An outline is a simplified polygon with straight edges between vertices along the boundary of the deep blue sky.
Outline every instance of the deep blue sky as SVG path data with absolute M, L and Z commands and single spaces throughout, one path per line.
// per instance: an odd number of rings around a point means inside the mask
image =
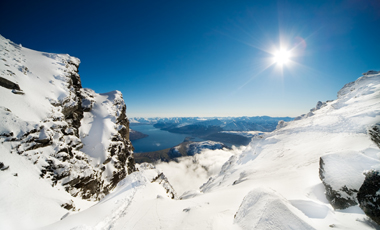
M 97 93 L 119 90 L 123 93 L 129 117 L 142 116 L 254 116 L 259 115 L 282 116 L 296 116 L 307 112 L 319 100 L 323 101 L 336 98 L 336 93 L 343 85 L 356 79 L 369 69 L 380 70 L 380 0 L 354 1 L 235 1 L 195 1 L 143 1 L 15 1 L 3 0 L 0 4 L 0 34 L 9 39 L 26 47 L 44 52 L 67 53 L 81 59 L 80 72 L 83 86 L 94 89 Z M 272 57 L 268 52 L 280 47 L 280 41 L 290 49 L 296 45 L 292 62 L 281 69 L 279 65 L 267 66 Z

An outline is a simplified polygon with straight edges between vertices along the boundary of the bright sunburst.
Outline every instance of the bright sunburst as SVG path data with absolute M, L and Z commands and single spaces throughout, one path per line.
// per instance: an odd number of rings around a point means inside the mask
M 274 63 L 281 65 L 287 64 L 289 61 L 291 56 L 290 51 L 288 51 L 284 49 L 278 51 L 273 54 L 273 59 Z

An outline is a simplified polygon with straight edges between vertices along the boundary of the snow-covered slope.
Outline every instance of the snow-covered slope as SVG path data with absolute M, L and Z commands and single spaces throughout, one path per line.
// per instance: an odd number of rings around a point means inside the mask
M 77 58 L 62 54 L 43 53 L 22 47 L 0 36 L 0 162 L 2 166 L 0 173 L 0 229 L 29 229 L 46 225 L 58 220 L 69 210 L 73 211 L 82 210 L 108 194 L 127 174 L 134 171 L 134 163 L 131 144 L 129 140 L 129 124 L 125 112 L 126 108 L 121 93 L 116 91 L 105 94 L 98 94 L 91 90 L 82 88 L 78 70 L 80 62 Z
M 310 113 L 294 121 L 281 123 L 276 131 L 254 137 L 250 145 L 243 150 L 231 152 L 232 156 L 223 166 L 218 174 L 210 179 L 198 189 L 183 194 L 180 200 L 173 200 L 164 195 L 163 189 L 150 182 L 150 171 L 139 170 L 126 178 L 118 187 L 119 192 L 108 195 L 102 202 L 80 213 L 69 216 L 45 229 L 219 229 L 379 229 L 378 225 L 369 219 L 357 205 L 342 210 L 333 208 L 325 196 L 325 187 L 320 178 L 320 157 L 334 161 L 336 154 L 350 159 L 355 153 L 357 157 L 337 166 L 333 172 L 327 172 L 330 182 L 338 187 L 344 184 L 356 183 L 365 180 L 361 171 L 379 168 L 380 150 L 368 134 L 368 130 L 380 121 L 380 73 L 368 74 L 345 86 L 339 91 L 337 100 L 319 104 Z M 178 173 L 178 180 L 190 180 L 182 173 Z M 92 219 L 92 215 L 99 217 Z M 349 178 L 355 178 L 352 182 Z
M 67 55 L 50 54 L 29 50 L 0 37 L 0 115 L 1 119 L 0 134 L 0 229 L 214 229 L 379 229 L 378 225 L 369 219 L 355 202 L 344 209 L 335 206 L 337 198 L 356 199 L 356 191 L 365 178 L 363 171 L 379 169 L 380 150 L 373 135 L 369 135 L 380 122 L 380 73 L 368 72 L 356 81 L 348 84 L 341 89 L 335 101 L 321 102 L 308 113 L 290 122 L 281 122 L 273 132 L 254 136 L 249 146 L 240 149 L 226 150 L 209 150 L 188 158 L 184 167 L 178 167 L 186 161 L 179 161 L 167 178 L 159 165 L 141 164 L 135 172 L 131 153 L 132 148 L 128 139 L 128 121 L 125 114 L 125 106 L 120 93 L 116 91 L 105 94 L 97 94 L 91 90 L 82 89 L 77 71 L 79 60 Z M 205 170 L 212 171 L 211 176 L 200 188 L 190 186 L 199 171 L 188 166 L 189 161 L 196 157 L 209 164 L 198 164 Z M 178 197 L 174 189 L 181 184 L 187 184 L 189 190 Z M 226 160 L 226 156 L 232 156 L 223 164 L 219 164 L 220 159 Z M 218 162 L 213 169 L 211 162 Z M 328 196 L 331 190 L 335 197 Z M 187 170 L 176 174 L 176 170 Z M 170 163 L 163 170 L 169 170 Z M 177 181 L 171 184 L 169 180 Z

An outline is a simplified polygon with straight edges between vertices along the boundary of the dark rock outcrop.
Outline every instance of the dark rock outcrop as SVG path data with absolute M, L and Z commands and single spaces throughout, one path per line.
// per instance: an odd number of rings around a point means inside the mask
M 5 166 L 3 162 L 0 162 L 0 169 L 1 171 L 5 171 L 5 170 L 9 169 L 9 166 Z
M 80 136 L 79 131 L 83 117 L 85 112 L 90 112 L 96 102 L 94 98 L 95 92 L 91 90 L 82 88 L 81 81 L 78 72 L 79 60 L 65 55 L 61 56 L 52 54 L 47 56 L 66 64 L 65 75 L 60 77 L 65 83 L 68 92 L 67 96 L 59 101 L 55 100 L 49 101 L 53 106 L 54 113 L 42 121 L 28 126 L 23 133 L 17 133 L 9 132 L 0 134 L 0 138 L 14 146 L 12 151 L 30 160 L 40 171 L 40 177 L 51 181 L 52 187 L 61 184 L 70 195 L 84 199 L 99 200 L 107 194 L 123 179 L 129 174 L 136 170 L 133 155 L 133 148 L 129 138 L 129 122 L 126 115 L 126 107 L 121 95 L 113 101 L 114 110 L 118 113 L 110 115 L 116 117 L 115 125 L 118 131 L 111 139 L 111 143 L 106 151 L 108 155 L 103 163 L 98 166 L 94 166 L 90 157 L 81 151 L 84 145 Z M 4 113 L 16 122 L 24 122 L 10 111 L 4 108 Z M 5 80 L 1 81 L 7 86 L 16 90 L 21 90 L 17 85 Z M 112 164 L 112 169 L 111 176 L 105 175 L 107 164 Z M 71 205 L 65 205 L 65 208 L 71 208 Z
M 315 107 L 311 109 L 310 110 L 307 114 L 303 114 L 293 119 L 295 120 L 299 120 L 309 117 L 313 116 L 315 111 L 316 111 L 328 105 L 326 104 L 333 101 L 332 100 L 328 100 L 325 102 L 318 101 Z M 281 128 L 281 127 L 282 126 L 278 127 Z
M 60 206 L 64 208 L 66 208 L 64 209 L 75 211 L 76 209 L 73 201 L 71 199 L 69 203 L 65 203 Z
M 368 133 L 372 141 L 380 148 L 380 124 L 377 124 L 373 126 L 372 125 L 371 129 L 368 130 Z
M 357 205 L 356 195 L 358 191 L 354 188 L 349 188 L 345 185 L 337 189 L 334 185 L 330 184 L 329 183 L 326 179 L 325 163 L 323 157 L 320 158 L 319 169 L 319 176 L 324 186 L 326 191 L 325 194 L 327 199 L 334 209 L 343 209 L 347 208 L 351 206 Z
M 364 211 L 364 213 L 378 224 L 380 224 L 380 175 L 379 171 L 370 171 L 365 174 L 366 177 L 363 184 L 362 185 L 359 190 L 357 197 L 359 204 L 360 208 Z
M 68 87 L 71 91 L 70 95 L 61 102 L 62 109 L 62 113 L 63 113 L 66 121 L 74 128 L 74 132 L 77 137 L 78 135 L 78 130 L 81 124 L 80 122 L 83 117 L 84 110 L 82 107 L 82 98 L 81 87 L 82 89 L 80 78 L 78 72 L 78 66 L 72 63 L 73 62 L 69 62 L 71 65 L 72 72 L 68 73 Z
M 178 199 L 178 197 L 175 191 L 169 182 L 166 176 L 162 173 L 160 173 L 154 178 L 153 179 L 151 182 L 154 183 L 154 182 L 158 183 L 163 186 L 166 191 L 166 192 L 171 199 Z
M 18 84 L 15 83 L 2 77 L 0 77 L 0 86 L 1 86 L 8 89 L 15 90 L 21 90 Z
M 110 154 L 110 157 L 116 156 L 116 161 L 114 161 L 114 167 L 119 170 L 114 173 L 111 180 L 111 184 L 109 185 L 109 189 L 116 187 L 117 183 L 123 179 L 129 174 L 136 171 L 134 159 L 132 153 L 134 149 L 129 139 L 129 121 L 126 115 L 126 106 L 123 101 L 121 96 L 121 100 L 114 99 L 114 105 L 120 113 L 115 115 L 117 116 L 116 120 L 116 124 L 118 125 L 118 133 L 112 137 L 112 141 L 110 145 L 108 150 Z M 125 165 L 127 165 L 127 169 L 125 169 Z

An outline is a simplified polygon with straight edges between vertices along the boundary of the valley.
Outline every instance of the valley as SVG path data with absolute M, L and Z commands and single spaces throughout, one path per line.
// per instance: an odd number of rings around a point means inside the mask
M 140 139 L 131 139 L 135 149 L 135 158 L 138 163 L 144 162 L 153 162 L 157 160 L 168 161 L 174 159 L 168 155 L 171 148 L 178 147 L 178 145 L 183 145 L 190 140 L 196 142 L 208 140 L 222 143 L 226 146 L 230 147 L 235 146 L 245 146 L 249 144 L 253 136 L 258 135 L 275 130 L 279 121 L 290 121 L 294 118 L 286 117 L 277 117 L 261 116 L 259 117 L 209 117 L 211 118 L 197 117 L 147 118 L 131 118 L 131 131 L 141 133 L 151 137 Z M 247 137 L 246 132 L 260 132 Z M 181 154 L 184 156 L 187 154 Z

